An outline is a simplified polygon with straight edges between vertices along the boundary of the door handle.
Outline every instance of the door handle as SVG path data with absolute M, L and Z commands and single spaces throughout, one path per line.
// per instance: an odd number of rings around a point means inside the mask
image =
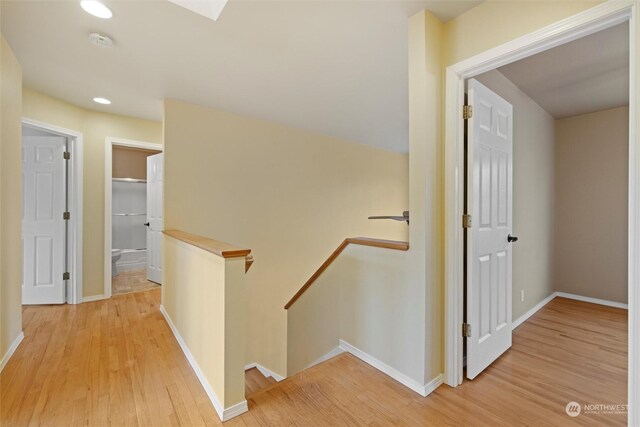
M 149 224 L 151 223 L 147 222 L 143 224 L 145 225 L 144 226 L 148 227 L 151 225 Z
M 517 236 L 512 236 L 510 233 L 507 237 L 507 241 L 510 243 L 519 241 Z

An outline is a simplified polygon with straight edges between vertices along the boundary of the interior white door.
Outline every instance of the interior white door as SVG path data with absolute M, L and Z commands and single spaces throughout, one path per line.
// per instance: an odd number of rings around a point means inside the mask
M 66 228 L 63 216 L 66 206 L 66 179 L 64 154 L 67 140 L 63 137 L 25 136 L 23 140 L 23 281 L 22 304 L 58 304 L 65 303 L 65 281 L 63 277 L 65 265 L 65 253 L 66 245 L 65 238 Z
M 468 121 L 468 165 L 473 166 L 468 175 L 467 195 L 468 208 L 471 212 L 471 226 L 467 235 L 467 322 L 471 328 L 471 336 L 467 338 L 467 378 L 473 379 L 512 345 L 512 251 L 511 238 L 512 228 L 513 108 L 510 104 L 476 80 L 472 79 L 468 83 L 468 97 L 472 110 L 472 116 Z
M 163 219 L 163 161 L 164 155 L 161 153 L 147 157 L 147 274 L 148 280 L 158 283 L 162 283 L 162 241 Z

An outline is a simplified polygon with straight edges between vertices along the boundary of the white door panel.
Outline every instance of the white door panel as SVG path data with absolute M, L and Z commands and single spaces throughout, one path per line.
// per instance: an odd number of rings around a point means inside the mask
M 147 231 L 147 272 L 148 280 L 158 283 L 162 283 L 162 241 L 163 219 L 163 153 L 147 157 L 147 220 L 148 224 Z
M 468 95 L 473 114 L 468 123 L 468 146 L 469 164 L 473 166 L 468 175 L 468 204 L 472 218 L 472 224 L 468 234 L 467 247 L 467 322 L 471 327 L 471 336 L 467 338 L 467 377 L 471 379 L 476 376 L 511 346 L 512 274 L 512 249 L 507 237 L 512 231 L 512 154 L 513 150 L 512 129 L 513 120 L 512 105 L 472 78 L 469 82 Z
M 46 137 L 24 136 L 23 141 L 23 243 L 24 247 L 23 282 L 23 304 L 56 304 L 65 302 L 65 282 L 63 278 L 65 263 L 65 223 L 63 216 L 66 206 L 66 183 L 64 154 L 66 143 L 65 137 Z

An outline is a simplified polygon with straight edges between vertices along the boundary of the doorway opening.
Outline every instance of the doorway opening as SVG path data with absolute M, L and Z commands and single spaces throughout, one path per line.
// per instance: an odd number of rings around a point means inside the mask
M 163 225 L 157 222 L 162 213 L 155 212 L 162 206 L 162 146 L 158 144 L 113 139 L 107 138 L 105 173 L 105 297 L 121 294 L 160 288 L 162 279 L 160 267 L 161 245 L 160 233 Z
M 640 283 L 638 253 L 640 245 L 639 210 L 640 204 L 638 158 L 640 148 L 637 136 L 637 90 L 636 49 L 637 29 L 635 4 L 628 2 L 608 2 L 582 13 L 483 53 L 447 68 L 445 170 L 446 229 L 445 244 L 445 383 L 454 387 L 462 384 L 464 376 L 463 363 L 466 327 L 464 313 L 469 311 L 464 305 L 464 275 L 471 277 L 474 273 L 465 267 L 464 237 L 466 230 L 460 226 L 464 213 L 464 181 L 458 178 L 464 176 L 464 123 L 462 115 L 465 92 L 465 82 L 480 75 L 624 23 L 628 26 L 628 42 L 630 47 L 627 52 L 628 74 L 628 108 L 626 134 L 628 168 L 625 174 L 628 189 L 626 195 L 628 224 L 625 228 L 627 243 L 622 250 L 628 261 L 625 281 L 628 304 L 614 301 L 614 307 L 628 307 L 628 333 L 623 334 L 628 340 L 628 360 L 626 376 L 628 388 L 628 423 L 635 425 L 638 415 L 636 411 L 639 396 L 637 335 L 640 318 L 637 311 Z M 530 315 L 550 301 L 546 299 L 523 314 Z M 585 301 L 602 303 L 601 298 L 581 298 Z M 518 290 L 511 301 L 519 301 L 521 297 L 520 289 L 513 287 Z M 478 333 L 477 325 L 471 324 L 471 334 Z M 564 297 L 562 292 L 550 295 L 551 300 L 557 296 Z M 521 319 L 513 317 L 511 327 Z M 471 224 L 477 224 L 478 218 L 471 218 Z M 511 237 L 518 236 L 519 231 L 515 230 Z M 622 322 L 622 327 L 626 329 L 627 322 Z M 473 303 L 470 296 L 466 302 Z M 462 323 L 464 333 L 460 333 Z
M 22 305 L 43 304 L 82 303 L 82 134 L 26 118 L 22 120 L 23 160 L 23 270 Z

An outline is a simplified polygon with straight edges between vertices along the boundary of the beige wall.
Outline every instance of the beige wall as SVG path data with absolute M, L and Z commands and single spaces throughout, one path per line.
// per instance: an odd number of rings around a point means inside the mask
M 114 147 L 112 153 L 112 178 L 123 178 L 146 179 L 146 165 L 147 157 L 159 153 L 159 151 L 135 149 L 120 147 Z
M 3 360 L 11 346 L 21 333 L 22 329 L 21 302 L 22 268 L 22 239 L 21 234 L 22 212 L 22 166 L 21 143 L 22 89 L 22 72 L 21 67 L 6 40 L 2 36 L 0 50 L 0 106 L 1 110 L 0 125 L 0 320 L 0 360 Z
M 552 274 L 554 257 L 553 245 L 554 225 L 554 118 L 550 115 L 496 69 L 476 78 L 514 106 L 513 131 L 513 233 L 520 238 L 513 246 L 513 261 L 512 274 L 513 280 L 512 319 L 516 320 L 534 306 L 555 291 Z M 524 290 L 524 301 L 521 301 L 521 290 Z
M 424 329 L 417 322 L 424 314 L 424 286 L 412 281 L 411 259 L 408 252 L 356 245 L 349 245 L 343 252 L 288 311 L 289 343 L 288 374 L 291 375 L 307 367 L 337 347 L 339 340 L 343 340 L 412 379 L 419 387 L 423 386 L 424 364 Z
M 413 319 L 413 324 L 424 338 L 414 356 L 424 359 L 422 379 L 425 384 L 442 372 L 442 355 L 429 349 L 439 346 L 443 339 L 442 319 L 443 313 L 443 294 L 442 290 L 444 250 L 442 206 L 444 202 L 442 187 L 443 173 L 442 126 L 442 84 L 441 80 L 443 27 L 441 22 L 430 13 L 423 10 L 409 19 L 409 88 L 418 88 L 409 92 L 410 115 L 409 144 L 410 149 L 409 186 L 411 217 L 408 263 L 409 282 L 418 293 L 419 303 L 423 305 L 422 314 Z
M 84 139 L 83 156 L 84 170 L 84 191 L 83 216 L 84 220 L 83 257 L 83 296 L 101 295 L 103 293 L 104 269 L 104 186 L 105 140 L 106 136 L 157 143 L 162 143 L 162 123 L 149 121 L 83 109 L 25 87 L 23 93 L 23 116 L 32 119 L 62 127 L 82 133 Z
M 162 306 L 171 323 L 182 339 L 201 370 L 214 393 L 223 410 L 245 400 L 245 377 L 244 379 L 246 298 L 245 285 L 245 258 L 223 258 L 184 242 L 165 236 L 163 240 L 165 259 L 163 275 L 162 298 Z M 215 408 L 221 417 L 220 408 Z
M 556 290 L 584 296 L 626 303 L 628 287 L 627 275 L 628 247 L 628 145 L 629 111 L 628 107 L 614 109 L 562 119 L 556 121 L 556 149 L 555 154 L 556 202 L 555 252 L 556 264 L 554 278 Z
M 175 228 L 251 248 L 256 260 L 248 274 L 248 317 L 247 362 L 256 362 L 282 375 L 286 374 L 286 354 L 287 344 L 285 304 L 341 242 L 345 237 L 364 236 L 407 240 L 407 225 L 399 222 L 366 220 L 368 215 L 400 213 L 408 207 L 408 161 L 407 156 L 263 121 L 172 100 L 165 100 L 165 229 Z

